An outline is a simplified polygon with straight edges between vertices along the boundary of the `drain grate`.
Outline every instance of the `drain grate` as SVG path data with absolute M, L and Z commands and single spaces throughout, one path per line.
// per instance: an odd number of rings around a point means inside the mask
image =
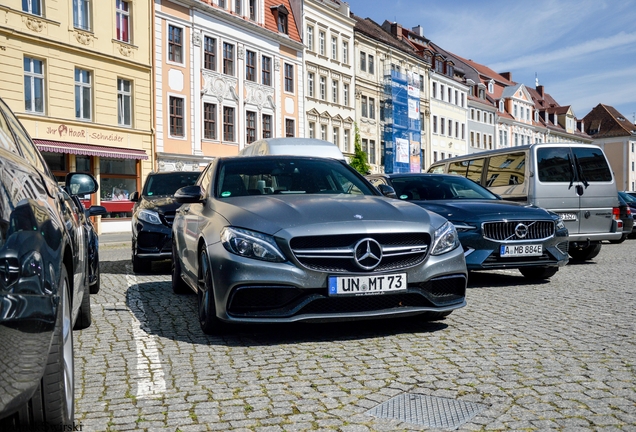
M 435 397 L 417 394 L 405 393 L 394 397 L 370 410 L 366 413 L 380 418 L 393 419 L 429 427 L 449 429 L 455 429 L 467 422 L 473 417 L 487 408 L 487 405 L 460 401 L 454 399 Z

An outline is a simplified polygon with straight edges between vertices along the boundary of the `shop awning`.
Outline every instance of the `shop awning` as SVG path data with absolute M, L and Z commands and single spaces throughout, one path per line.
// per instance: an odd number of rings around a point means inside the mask
M 80 155 L 94 156 L 124 159 L 134 159 L 147 160 L 148 156 L 145 151 L 141 150 L 115 147 L 109 147 L 97 145 L 72 143 L 39 139 L 32 139 L 41 152 L 68 153 Z

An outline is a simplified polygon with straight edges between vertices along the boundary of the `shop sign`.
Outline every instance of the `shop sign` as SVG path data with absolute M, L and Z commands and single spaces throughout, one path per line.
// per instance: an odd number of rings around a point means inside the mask
M 112 132 L 92 132 L 88 130 L 65 124 L 48 126 L 45 131 L 45 134 L 59 139 L 66 138 L 71 138 L 80 139 L 84 141 L 89 140 L 92 142 L 100 142 L 119 143 L 123 142 L 125 137 L 124 135 Z

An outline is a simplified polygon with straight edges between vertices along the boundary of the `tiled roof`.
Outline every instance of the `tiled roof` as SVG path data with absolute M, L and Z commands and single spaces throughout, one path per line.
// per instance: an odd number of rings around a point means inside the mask
M 296 17 L 295 17 L 289 0 L 264 0 L 265 12 L 265 28 L 276 33 L 280 33 L 278 30 L 278 26 L 276 20 L 276 16 L 272 8 L 282 5 L 288 10 L 288 36 L 293 40 L 297 42 L 302 42 L 296 23 Z
M 629 136 L 636 132 L 636 125 L 632 124 L 629 120 L 614 108 L 607 105 L 599 104 L 589 113 L 585 116 L 583 120 L 585 124 L 586 132 L 591 135 L 593 139 L 600 138 L 625 136 Z
M 354 27 L 354 31 L 359 32 L 369 37 L 406 53 L 416 55 L 416 49 L 409 43 L 398 39 L 386 31 L 378 24 L 369 18 L 362 18 L 352 13 L 351 12 L 351 17 L 357 21 Z
M 551 107 L 559 106 L 559 104 L 552 97 L 552 96 L 544 91 L 542 97 L 538 90 L 528 87 L 526 87 L 535 102 L 535 107 L 540 110 L 542 110 Z

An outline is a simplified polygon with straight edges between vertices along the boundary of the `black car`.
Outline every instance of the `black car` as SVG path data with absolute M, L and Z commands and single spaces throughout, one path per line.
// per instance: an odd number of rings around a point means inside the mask
M 621 243 L 627 239 L 627 238 L 632 236 L 634 224 L 634 213 L 636 210 L 636 198 L 625 192 L 618 191 L 618 197 L 619 201 L 618 214 L 623 223 L 623 236 L 618 240 L 613 240 L 609 242 L 616 244 Z
M 546 279 L 554 275 L 560 267 L 568 263 L 568 232 L 563 222 L 556 214 L 535 206 L 503 200 L 483 187 L 464 177 L 450 174 L 403 173 L 395 174 L 372 175 L 367 177 L 375 186 L 387 185 L 392 187 L 398 199 L 413 202 L 446 218 L 454 224 L 465 252 L 466 262 L 468 270 L 481 270 L 511 268 L 517 268 L 528 279 Z
M 148 174 L 141 195 L 137 191 L 131 195 L 130 200 L 134 202 L 132 220 L 132 260 L 134 272 L 149 272 L 152 261 L 171 259 L 172 255 L 172 224 L 176 209 L 182 205 L 174 200 L 174 193 L 181 187 L 194 185 L 201 172 L 173 171 L 175 172 L 160 172 Z
M 66 179 L 66 187 L 60 187 L 25 130 L 6 104 L 0 98 L 0 347 L 0 430 L 70 430 L 74 420 L 74 366 L 72 329 L 86 328 L 91 323 L 88 275 L 87 238 L 72 197 L 68 192 L 84 195 L 96 192 L 98 187 L 96 180 L 90 174 L 72 173 Z

